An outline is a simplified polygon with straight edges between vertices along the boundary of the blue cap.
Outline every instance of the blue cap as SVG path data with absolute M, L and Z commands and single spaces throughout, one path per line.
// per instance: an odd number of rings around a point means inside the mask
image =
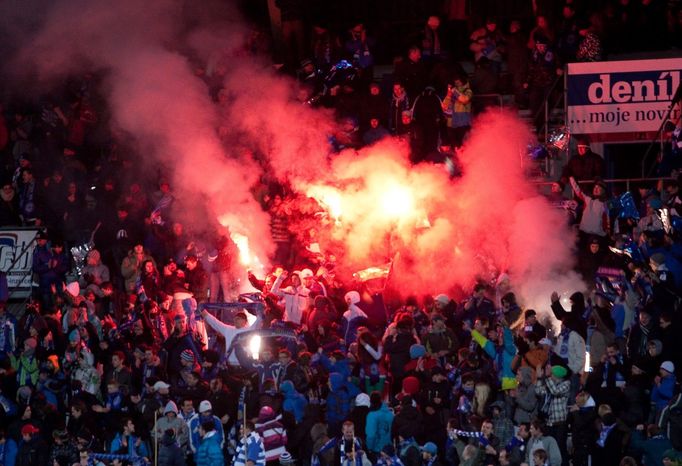
M 432 442 L 428 442 L 421 447 L 421 451 L 426 452 L 432 455 L 436 455 L 437 453 L 437 446 Z

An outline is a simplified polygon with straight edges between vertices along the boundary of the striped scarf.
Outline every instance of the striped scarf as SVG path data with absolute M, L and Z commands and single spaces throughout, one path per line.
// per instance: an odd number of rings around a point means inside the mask
M 566 328 L 560 333 L 559 337 L 561 342 L 560 345 L 560 350 L 558 355 L 564 360 L 568 360 L 569 352 L 569 337 L 572 330 Z
M 264 447 L 263 441 L 257 432 L 251 432 L 248 437 L 240 442 L 235 455 L 233 466 L 245 466 L 247 461 L 253 461 L 256 466 L 265 466 L 266 462 L 265 448 Z M 255 448 L 258 449 L 257 457 L 255 458 L 249 456 L 249 452 Z
M 453 429 L 453 435 L 458 436 L 477 439 L 482 446 L 485 447 L 489 445 L 489 441 L 481 432 L 469 431 L 464 431 L 456 429 Z
M 362 447 L 359 440 L 354 437 L 353 439 L 353 443 L 350 448 L 355 451 L 355 462 L 350 459 L 346 459 L 346 441 L 342 438 L 339 443 L 340 451 L 340 460 L 341 466 L 362 466 L 362 455 L 361 451 Z
M 240 440 L 238 439 L 239 431 L 244 420 L 239 418 L 241 417 L 245 411 L 246 395 L 247 388 L 244 385 L 241 389 L 238 401 L 238 419 L 235 423 L 230 430 L 228 434 L 227 445 L 227 450 L 230 455 L 235 456 L 238 446 Z

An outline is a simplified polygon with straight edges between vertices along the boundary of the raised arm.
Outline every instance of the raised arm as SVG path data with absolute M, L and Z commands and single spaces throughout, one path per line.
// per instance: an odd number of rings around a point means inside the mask
M 226 324 L 222 322 L 218 319 L 212 315 L 205 309 L 200 312 L 205 322 L 214 330 L 222 335 L 226 338 L 231 335 L 235 327 Z
M 579 185 L 574 178 L 573 176 L 569 177 L 569 181 L 574 192 L 576 196 L 583 200 L 585 200 L 585 195 L 580 188 Z

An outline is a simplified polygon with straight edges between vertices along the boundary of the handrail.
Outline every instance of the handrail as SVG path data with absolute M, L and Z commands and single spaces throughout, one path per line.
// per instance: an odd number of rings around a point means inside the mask
M 475 100 L 484 98 L 488 99 L 493 98 L 495 98 L 498 102 L 501 109 L 503 106 L 503 98 L 502 94 L 498 93 L 494 93 L 490 94 L 474 94 L 471 100 Z
M 674 178 L 670 177 L 641 177 L 637 178 L 604 179 L 601 181 L 607 184 L 625 183 L 627 191 L 631 190 L 630 189 L 630 183 L 645 181 L 657 182 L 661 181 L 674 180 Z M 532 184 L 539 186 L 550 186 L 557 181 L 531 181 L 531 185 Z M 590 184 L 594 183 L 594 180 L 582 180 L 576 182 L 579 184 Z
M 544 142 L 547 143 L 549 135 L 549 128 L 550 108 L 549 101 L 552 95 L 552 91 L 550 91 L 544 103 L 544 107 L 545 117 L 543 126 L 542 130 L 544 133 Z M 560 93 L 555 102 L 551 106 L 552 110 L 556 109 L 561 101 L 564 97 L 564 93 Z
M 541 106 L 535 113 L 532 118 L 533 125 L 535 121 L 536 121 L 540 114 L 540 112 L 544 112 L 544 122 L 542 130 L 544 133 L 544 137 L 543 139 L 544 143 L 547 143 L 549 133 L 549 129 L 548 125 L 549 115 L 548 102 L 552 94 L 559 82 L 563 79 L 563 75 L 556 78 L 551 85 L 544 98 L 543 104 Z M 560 100 L 562 96 L 557 100 L 557 104 Z M 556 103 L 553 107 L 553 109 L 556 105 Z
M 649 144 L 645 153 L 642 159 L 641 170 L 642 168 L 642 176 L 645 176 L 646 164 L 651 154 L 656 154 L 652 150 L 656 145 L 654 140 Z M 663 137 L 663 132 L 659 132 L 658 136 L 659 148 L 659 154 L 662 154 L 664 150 L 664 145 L 665 143 Z M 647 175 L 651 175 L 651 174 L 656 168 L 657 164 L 655 162 L 648 171 Z

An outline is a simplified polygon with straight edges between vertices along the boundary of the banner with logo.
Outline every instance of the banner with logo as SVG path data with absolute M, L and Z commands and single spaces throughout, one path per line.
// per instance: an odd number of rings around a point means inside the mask
M 33 272 L 32 274 L 33 253 L 35 246 L 34 238 L 39 230 L 33 229 L 18 229 L 0 229 L 0 272 L 5 273 L 11 298 L 23 298 L 31 295 Z
M 682 58 L 669 59 L 579 63 L 568 64 L 566 80 L 566 102 L 567 108 L 566 121 L 573 133 L 582 134 L 599 134 L 637 132 L 656 132 L 665 118 L 672 99 L 680 85 L 682 70 Z M 673 110 L 671 121 L 676 121 L 680 114 L 680 107 L 678 103 Z

